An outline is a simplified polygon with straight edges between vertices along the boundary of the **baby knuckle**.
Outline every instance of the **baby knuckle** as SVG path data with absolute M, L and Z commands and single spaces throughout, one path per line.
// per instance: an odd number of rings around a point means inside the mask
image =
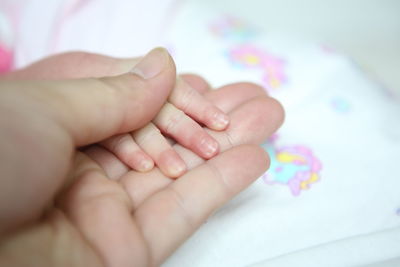
M 179 101 L 178 102 L 180 107 L 182 111 L 187 112 L 191 108 L 194 98 L 195 100 L 197 96 L 197 92 L 193 89 L 189 89 L 182 93 L 182 94 Z
M 138 143 L 143 144 L 147 143 L 148 142 L 152 142 L 152 140 L 160 138 L 162 136 L 161 132 L 158 128 L 151 124 L 148 124 L 144 129 L 140 130 L 139 130 L 138 134 L 135 135 L 135 139 Z
M 167 121 L 165 125 L 165 129 L 164 130 L 166 134 L 171 135 L 175 134 L 177 130 L 178 127 L 184 119 L 186 115 L 183 111 L 180 110 L 176 110 L 173 115 L 170 116 Z

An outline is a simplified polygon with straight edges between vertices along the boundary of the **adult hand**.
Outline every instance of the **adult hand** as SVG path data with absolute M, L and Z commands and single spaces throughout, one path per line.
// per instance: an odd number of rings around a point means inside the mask
M 174 65 L 170 58 L 163 51 L 156 66 L 162 66 L 161 73 L 147 80 L 131 74 L 125 74 L 111 78 L 87 79 L 52 82 L 2 82 L 0 94 L 1 121 L 3 130 L 1 134 L 1 220 L 0 230 L 3 238 L 0 248 L 0 262 L 8 266 L 18 265 L 41 266 L 135 266 L 158 265 L 205 220 L 208 215 L 248 185 L 266 169 L 268 161 L 264 152 L 255 146 L 239 146 L 227 149 L 237 143 L 255 143 L 275 130 L 282 121 L 282 111 L 275 101 L 259 98 L 260 91 L 253 86 L 236 85 L 228 87 L 235 97 L 226 98 L 227 93 L 207 93 L 220 107 L 240 115 L 232 115 L 231 142 L 224 146 L 226 151 L 204 163 L 188 155 L 184 156 L 188 161 L 193 162 L 191 171 L 174 182 L 164 177 L 157 170 L 139 178 L 135 173 L 124 169 L 120 162 L 108 154 L 99 157 L 99 148 L 94 147 L 93 156 L 101 166 L 77 151 L 77 147 L 94 143 L 117 133 L 130 131 L 142 126 L 154 116 L 165 100 L 175 81 Z M 46 61 L 14 74 L 14 78 L 58 78 L 83 77 L 67 63 L 51 76 L 54 67 L 46 70 Z M 116 64 L 87 63 L 90 55 L 78 67 L 89 76 L 115 75 L 125 72 L 132 62 L 114 60 Z M 250 109 L 249 101 L 260 101 L 259 109 L 251 122 L 242 115 Z M 269 122 L 268 126 L 260 127 L 255 131 L 243 134 L 246 121 L 248 126 Z M 203 81 L 193 76 L 186 76 L 198 89 L 206 91 Z M 135 181 L 135 194 L 127 181 Z M 244 93 L 243 87 L 252 88 L 249 93 Z M 103 58 L 105 63 L 110 63 L 107 58 Z M 10 228 L 14 231 L 5 234 Z

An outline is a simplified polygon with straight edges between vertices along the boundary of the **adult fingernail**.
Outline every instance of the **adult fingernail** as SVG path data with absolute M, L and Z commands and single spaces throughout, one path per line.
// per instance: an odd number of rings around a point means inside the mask
M 163 48 L 156 48 L 151 51 L 144 57 L 139 61 L 131 71 L 133 73 L 138 75 L 144 79 L 150 79 L 158 75 L 164 68 L 166 64 L 168 57 L 168 52 Z

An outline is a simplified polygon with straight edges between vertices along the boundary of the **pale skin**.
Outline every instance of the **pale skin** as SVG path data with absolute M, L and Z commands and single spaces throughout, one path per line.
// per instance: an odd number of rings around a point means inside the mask
M 2 172 L 0 202 L 0 266 L 158 266 L 206 220 L 208 216 L 259 177 L 268 168 L 268 158 L 265 152 L 256 145 L 264 140 L 279 127 L 283 119 L 283 111 L 279 103 L 265 95 L 258 86 L 245 83 L 229 85 L 215 91 L 209 91 L 206 82 L 197 76 L 187 75 L 183 79 L 221 110 L 229 115 L 230 123 L 225 131 L 204 130 L 219 143 L 220 154 L 206 161 L 185 147 L 175 144 L 174 149 L 186 163 L 187 172 L 177 180 L 173 180 L 163 174 L 157 167 L 146 173 L 134 171 L 110 151 L 99 145 L 92 145 L 115 135 L 135 131 L 146 125 L 159 113 L 176 84 L 175 68 L 171 58 L 164 52 L 157 56 L 157 64 L 161 70 L 153 78 L 145 79 L 131 73 L 123 74 L 133 68 L 133 60 L 121 60 L 95 55 L 75 53 L 53 57 L 9 76 L 7 81 L 0 82 L 0 122 L 3 129 L 0 133 L 0 163 Z M 76 148 L 86 146 L 86 155 Z M 15 81 L 18 79 L 34 79 L 38 81 Z M 75 67 L 78 60 L 80 65 L 79 72 Z M 84 79 L 84 77 L 108 77 L 112 77 Z
M 185 162 L 172 147 L 172 144 L 176 142 L 189 149 L 204 159 L 210 159 L 218 153 L 219 149 L 218 142 L 203 129 L 199 124 L 200 123 L 211 129 L 219 131 L 223 130 L 229 125 L 229 117 L 221 110 L 201 94 L 183 79 L 178 78 L 173 89 L 168 98 L 168 102 L 164 105 L 154 119 L 143 127 L 130 133 L 119 134 L 100 142 L 100 145 L 111 152 L 125 164 L 134 170 L 142 172 L 146 172 L 151 170 L 156 165 L 166 176 L 174 178 L 181 176 L 187 169 Z M 138 58 L 131 60 L 137 63 L 140 59 Z M 167 141 L 165 134 L 170 137 Z
M 175 141 L 194 152 L 199 156 L 205 159 L 210 159 L 218 153 L 219 149 L 218 142 L 201 127 L 197 122 L 202 123 L 210 129 L 218 131 L 225 130 L 229 123 L 229 117 L 222 111 L 195 89 L 190 86 L 184 79 L 178 78 L 174 88 L 168 98 L 168 101 L 162 108 L 155 118 L 148 124 L 142 128 L 128 134 L 121 134 L 110 138 L 99 143 L 105 148 L 111 152 L 127 165 L 134 170 L 142 172 L 146 172 L 151 170 L 156 165 L 166 176 L 175 178 L 181 176 L 186 170 L 186 164 L 176 151 L 172 147 L 171 142 Z M 163 135 L 167 135 L 173 139 L 167 140 Z

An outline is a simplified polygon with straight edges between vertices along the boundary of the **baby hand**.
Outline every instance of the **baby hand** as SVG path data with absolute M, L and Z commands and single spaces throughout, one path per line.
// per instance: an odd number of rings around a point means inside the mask
M 102 142 L 101 145 L 110 151 L 123 162 L 131 168 L 137 171 L 144 172 L 151 170 L 156 164 L 163 173 L 167 176 L 175 178 L 181 176 L 186 170 L 186 164 L 172 147 L 174 141 L 189 149 L 202 158 L 207 159 L 211 158 L 217 154 L 219 150 L 219 146 L 216 140 L 209 135 L 202 127 L 200 123 L 213 130 L 223 130 L 229 125 L 229 117 L 222 111 L 213 104 L 204 98 L 201 94 L 182 79 L 178 78 L 175 88 L 169 97 L 168 101 L 163 107 L 153 121 L 142 128 L 133 132 L 112 137 Z

